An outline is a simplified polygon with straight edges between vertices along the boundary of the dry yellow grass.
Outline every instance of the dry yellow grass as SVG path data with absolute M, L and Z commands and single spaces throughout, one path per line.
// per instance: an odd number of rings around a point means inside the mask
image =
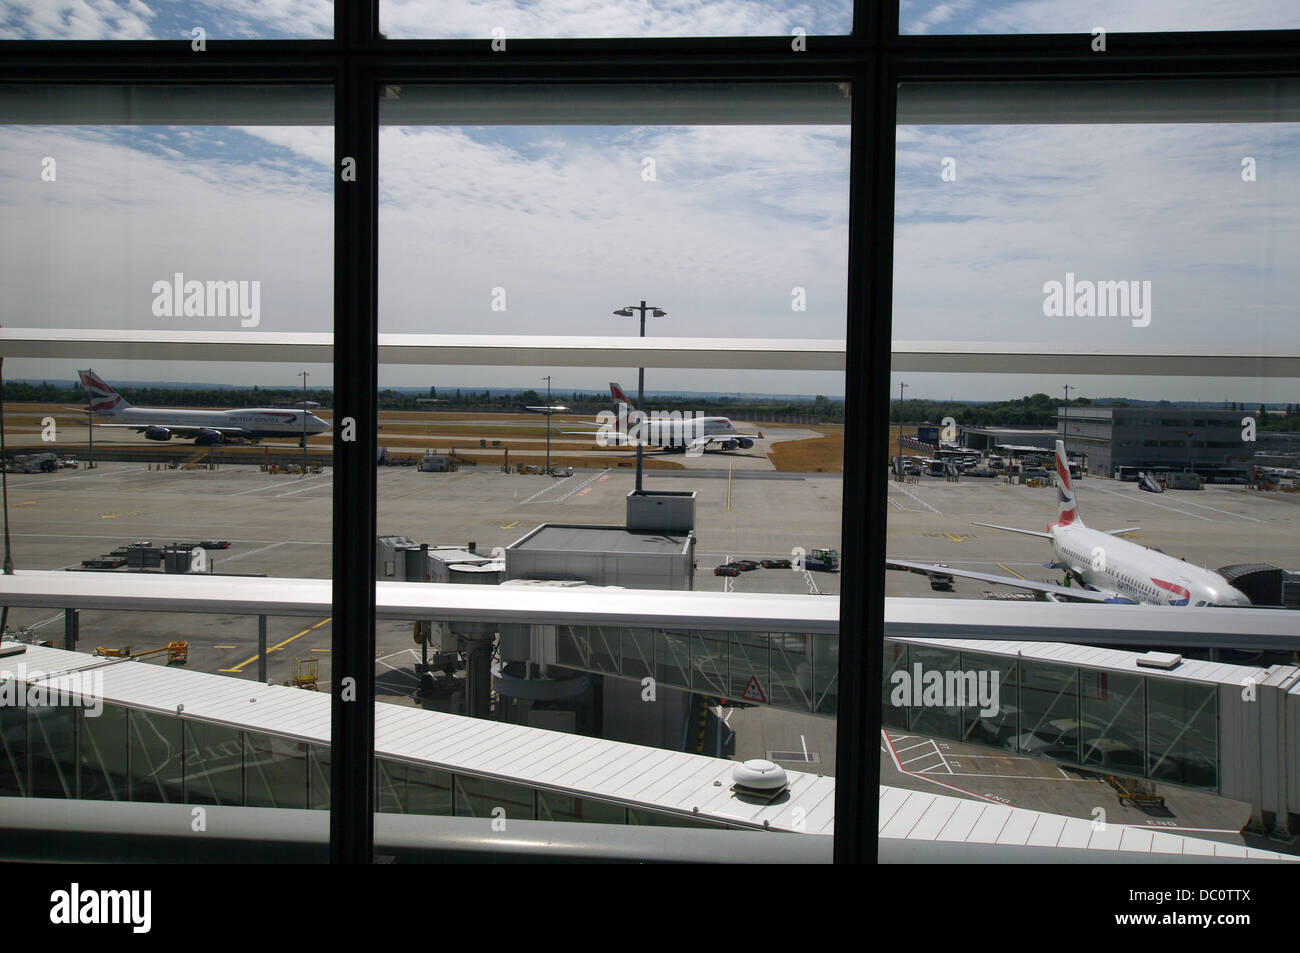
M 822 437 L 774 443 L 768 455 L 777 471 L 794 472 L 816 472 L 843 473 L 844 445 L 843 427 L 836 425 L 820 425 L 813 428 L 827 435 Z

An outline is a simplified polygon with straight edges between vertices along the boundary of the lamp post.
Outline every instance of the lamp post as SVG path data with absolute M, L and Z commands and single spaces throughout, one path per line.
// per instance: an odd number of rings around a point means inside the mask
M 616 316 L 631 317 L 634 311 L 639 312 L 640 316 L 640 337 L 645 338 L 645 321 L 647 310 L 655 317 L 664 317 L 668 313 L 654 306 L 648 306 L 644 298 L 638 306 L 628 306 L 613 312 Z M 640 493 L 642 489 L 643 447 L 645 432 L 644 427 L 640 427 L 637 445 L 636 470 L 636 492 Z M 640 413 L 645 414 L 644 379 L 644 367 L 639 367 L 638 372 L 638 401 Z
M 551 419 L 551 383 L 552 377 L 549 375 L 544 378 L 548 386 L 546 402 L 546 473 L 549 477 L 551 473 L 550 460 L 551 428 L 550 417 Z
M 1064 385 L 1065 399 L 1065 404 L 1063 409 L 1062 428 L 1063 432 L 1062 437 L 1062 441 L 1067 451 L 1067 459 L 1066 464 L 1068 468 L 1068 410 L 1069 392 L 1072 385 Z
M 302 468 L 301 478 L 305 477 L 307 473 L 308 460 L 307 441 L 307 415 L 308 411 L 307 390 L 307 379 L 309 372 L 305 370 L 299 373 L 303 380 L 303 389 L 302 416 L 303 430 L 302 445 L 304 453 Z

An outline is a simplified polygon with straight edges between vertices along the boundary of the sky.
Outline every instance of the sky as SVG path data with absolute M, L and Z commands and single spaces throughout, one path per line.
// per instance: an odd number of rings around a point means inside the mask
M 810 36 L 848 33 L 852 22 L 852 0 L 380 0 L 380 30 L 390 38 L 490 38 L 497 29 L 507 38 L 570 37 L 787 35 L 800 28 Z M 202 27 L 209 38 L 327 38 L 333 34 L 333 0 L 0 0 L 0 39 L 188 39 L 194 26 Z M 1088 32 L 1098 27 L 1114 32 L 1300 28 L 1300 5 L 1290 0 L 939 0 L 900 0 L 900 31 L 907 34 L 1044 33 Z
M 842 339 L 845 321 L 849 140 L 847 126 L 539 126 L 381 128 L 380 328 L 386 332 L 594 335 L 635 335 L 636 321 L 609 313 L 643 298 L 669 313 L 649 320 L 647 335 Z M 1267 347 L 1299 344 L 1293 275 L 1300 220 L 1300 129 L 1295 124 L 908 126 L 898 129 L 893 337 L 904 340 L 1100 343 L 1159 352 L 1164 345 Z M 0 215 L 16 226 L 0 230 L 1 323 L 7 326 L 238 329 L 240 318 L 154 317 L 152 284 L 180 272 L 190 279 L 260 281 L 260 331 L 329 331 L 332 323 L 332 129 L 318 127 L 6 126 L 0 136 Z M 100 35 L 158 35 L 199 10 L 234 35 L 282 35 L 275 30 L 329 28 L 330 4 L 301 0 L 252 4 L 64 3 L 76 16 L 6 0 L 0 3 L 0 35 L 101 29 Z M 914 397 L 990 400 L 1040 391 L 1175 399 L 1295 401 L 1300 382 L 916 374 L 893 376 Z M 380 382 L 392 386 L 539 386 L 549 372 L 557 390 L 635 384 L 635 368 L 384 368 Z M 902 18 L 916 30 L 1050 29 L 1067 5 L 1048 3 L 906 3 Z M 1045 283 L 1081 280 L 1151 282 L 1150 324 L 1141 328 L 1125 317 L 1049 317 L 1044 314 Z M 649 389 L 842 395 L 839 373 L 650 370 Z M 640 9 L 642 31 L 689 29 L 686 5 L 573 3 L 521 4 L 518 33 L 548 22 L 634 33 L 623 18 Z M 293 384 L 298 367 L 136 361 L 95 367 L 107 379 Z M 703 3 L 688 8 L 716 33 L 762 32 L 799 4 Z M 442 9 L 447 36 L 466 28 L 469 5 L 386 4 L 392 23 L 416 32 L 422 10 Z M 1261 25 L 1293 12 L 1277 4 L 1240 3 L 1222 16 L 1223 26 Z M 78 362 L 9 361 L 9 376 L 71 378 Z M 1158 17 L 1172 5 L 1096 3 L 1090 8 Z M 1179 3 L 1184 27 L 1223 4 Z M 835 30 L 833 5 L 816 4 L 820 22 Z M 57 160 L 56 182 L 40 178 L 46 156 Z M 330 368 L 311 368 L 313 385 L 330 383 Z M 1254 181 L 1242 181 L 1242 160 L 1254 159 Z M 800 288 L 806 310 L 793 309 Z

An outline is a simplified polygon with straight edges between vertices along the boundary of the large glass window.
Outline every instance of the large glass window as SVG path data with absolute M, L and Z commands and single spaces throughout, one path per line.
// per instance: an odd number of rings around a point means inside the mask
M 1093 46 L 1097 29 L 1110 33 L 1300 29 L 1300 13 L 1285 0 L 1243 0 L 1229 5 L 1209 0 L 1183 0 L 1174 8 L 1153 0 L 1118 2 L 1111 0 L 1085 0 L 1064 4 L 1049 0 L 985 0 L 977 4 L 946 2 L 942 0 L 898 0 L 901 34 L 1085 34 L 1083 48 L 1105 53 L 1106 45 Z
M 669 2 L 602 2 L 576 5 L 558 0 L 513 4 L 501 3 L 466 5 L 450 0 L 380 0 L 380 31 L 390 39 L 445 38 L 480 40 L 496 52 L 509 52 L 511 40 L 568 37 L 624 38 L 629 37 L 778 36 L 795 37 L 822 34 L 847 34 L 852 28 L 852 0 L 826 0 L 813 4 L 782 0 L 751 0 L 742 4 L 718 0 L 703 0 L 689 4 Z

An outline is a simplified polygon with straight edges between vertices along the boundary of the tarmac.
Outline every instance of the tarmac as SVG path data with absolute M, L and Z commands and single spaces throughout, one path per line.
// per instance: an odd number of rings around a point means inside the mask
M 327 578 L 331 572 L 333 472 L 303 476 L 266 473 L 253 466 L 224 466 L 216 470 L 150 470 L 147 464 L 104 462 L 97 469 L 8 475 L 12 556 L 17 569 L 64 569 L 133 541 L 230 540 L 230 549 L 208 552 L 215 572 Z M 785 473 L 739 466 L 735 455 L 714 453 L 690 460 L 690 471 L 646 471 L 646 489 L 696 490 L 697 590 L 839 594 L 839 575 L 766 568 L 732 577 L 713 575 L 713 567 L 738 558 L 788 557 L 799 547 L 841 549 L 842 481 L 838 475 Z M 566 478 L 501 473 L 499 469 L 466 468 L 454 473 L 423 473 L 409 467 L 378 468 L 378 530 L 437 545 L 507 546 L 544 522 L 620 525 L 635 473 L 626 468 L 578 470 Z M 882 783 L 1084 817 L 1101 805 L 1112 822 L 1187 830 L 1239 843 L 1249 806 L 1200 792 L 1161 785 L 1170 816 L 1153 816 L 1120 805 L 1114 791 L 1095 777 L 1039 760 L 889 729 L 881 739 Z M 1210 568 L 1247 561 L 1300 569 L 1300 494 L 1263 493 L 1232 485 L 1154 495 L 1105 478 L 1085 477 L 1076 482 L 1080 513 L 1097 529 L 1139 526 L 1128 538 Z M 1000 479 L 922 477 L 920 483 L 889 483 L 888 550 L 890 556 L 1058 582 L 1060 573 L 1043 567 L 1053 555 L 1044 541 L 970 525 L 975 520 L 1040 530 L 1056 513 L 1055 490 L 1011 485 Z M 189 668 L 247 679 L 257 678 L 257 620 L 237 616 L 83 611 L 79 651 L 130 646 L 137 652 L 183 638 L 190 642 Z M 794 769 L 834 775 L 836 721 L 830 718 L 756 707 L 720 712 L 737 734 L 736 758 L 770 757 Z M 277 683 L 289 679 L 294 659 L 318 659 L 321 690 L 329 690 L 330 619 L 269 619 L 267 677 Z M 379 623 L 376 669 L 381 701 L 410 705 L 418 650 L 407 624 Z M 889 572 L 886 592 L 893 596 L 979 599 L 996 586 L 957 579 L 953 593 L 934 592 L 917 573 Z M 8 623 L 63 646 L 63 613 L 14 608 Z M 137 664 L 166 664 L 156 656 Z

